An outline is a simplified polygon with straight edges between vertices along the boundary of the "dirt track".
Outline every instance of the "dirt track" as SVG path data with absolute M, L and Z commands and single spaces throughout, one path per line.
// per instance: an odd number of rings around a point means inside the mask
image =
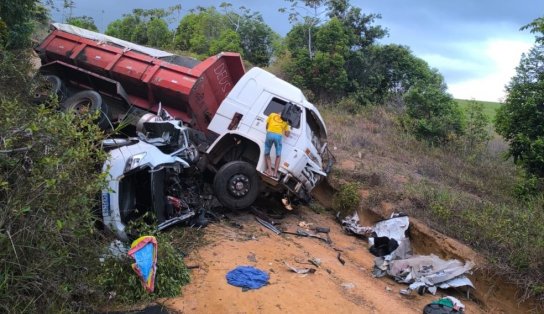
M 368 245 L 366 241 L 345 234 L 329 214 L 316 214 L 304 207 L 281 220 L 281 228 L 295 231 L 301 221 L 331 228 L 332 247 L 316 239 L 285 235 L 279 236 L 258 224 L 251 214 L 242 214 L 233 219 L 243 225 L 243 229 L 238 229 L 224 223 L 211 225 L 207 228 L 205 238 L 208 244 L 191 254 L 187 260 L 188 265 L 196 264 L 201 267 L 192 271 L 192 282 L 182 290 L 182 296 L 163 302 L 172 312 L 193 313 L 393 313 L 421 313 L 424 306 L 441 296 L 450 295 L 457 297 L 466 305 L 466 313 L 510 312 L 510 310 L 494 308 L 485 308 L 475 302 L 467 300 L 464 294 L 452 290 L 445 291 L 439 290 L 436 296 L 428 294 L 421 296 L 414 292 L 411 296 L 404 296 L 398 293 L 407 286 L 398 284 L 388 278 L 373 278 L 371 271 L 375 259 L 368 251 Z M 239 288 L 227 284 L 225 276 L 228 271 L 240 265 L 251 265 L 266 271 L 270 274 L 270 284 L 257 290 L 244 292 Z M 296 267 L 313 267 L 306 262 L 312 257 L 319 258 L 322 263 L 314 274 L 301 275 L 289 271 L 284 262 Z M 345 266 L 339 262 L 335 248 L 341 251 Z

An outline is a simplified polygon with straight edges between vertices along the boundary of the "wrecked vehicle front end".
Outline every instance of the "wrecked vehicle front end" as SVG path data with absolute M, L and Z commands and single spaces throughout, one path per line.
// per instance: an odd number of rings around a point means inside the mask
M 106 140 L 102 146 L 108 151 L 109 157 L 103 166 L 102 171 L 107 174 L 108 185 L 102 192 L 102 217 L 104 225 L 116 235 L 120 240 L 128 240 L 127 230 L 127 224 L 131 221 L 141 217 L 148 213 L 155 219 L 158 224 L 157 228 L 161 230 L 175 223 L 185 221 L 196 216 L 199 202 L 198 182 L 193 182 L 192 165 L 198 157 L 196 150 L 189 140 L 188 129 L 182 126 L 179 121 L 166 121 L 148 122 L 145 126 L 145 133 L 140 133 L 138 138 Z

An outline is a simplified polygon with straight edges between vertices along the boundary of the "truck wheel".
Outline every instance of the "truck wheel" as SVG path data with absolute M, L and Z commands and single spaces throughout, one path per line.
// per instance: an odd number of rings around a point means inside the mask
M 86 91 L 81 91 L 73 95 L 64 101 L 61 105 L 64 111 L 73 111 L 76 115 L 80 116 L 84 116 L 95 112 L 100 110 L 100 116 L 97 121 L 96 121 L 100 128 L 104 130 L 108 129 L 110 125 L 109 119 L 107 113 L 108 113 L 108 109 L 107 105 L 103 102 L 101 95 L 95 91 L 91 90 L 84 90 Z
M 215 176 L 213 185 L 215 194 L 219 201 L 226 207 L 233 210 L 237 210 L 249 207 L 257 198 L 259 191 L 259 179 L 255 167 L 247 162 L 241 161 L 232 161 L 222 166 L 216 174 Z
M 33 102 L 37 104 L 48 103 L 51 96 L 56 95 L 59 102 L 62 101 L 65 94 L 64 86 L 61 79 L 55 75 L 44 75 L 36 79 L 37 83 L 36 89 L 33 98 Z

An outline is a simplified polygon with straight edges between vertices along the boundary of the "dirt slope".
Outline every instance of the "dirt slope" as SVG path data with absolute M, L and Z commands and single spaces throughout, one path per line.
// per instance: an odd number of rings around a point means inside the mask
M 208 244 L 189 256 L 187 263 L 199 265 L 192 273 L 192 283 L 183 288 L 181 297 L 163 301 L 170 311 L 185 313 L 396 313 L 421 313 L 424 306 L 442 295 L 450 295 L 460 298 L 467 308 L 467 313 L 489 313 L 484 308 L 455 291 L 439 291 L 435 297 L 429 294 L 421 296 L 416 293 L 407 297 L 398 293 L 407 286 L 398 284 L 388 278 L 373 278 L 371 271 L 375 259 L 368 251 L 368 245 L 366 241 L 345 234 L 331 216 L 327 214 L 318 215 L 305 208 L 301 208 L 295 213 L 281 220 L 281 228 L 295 231 L 301 221 L 310 223 L 314 226 L 326 226 L 331 228 L 332 246 L 316 239 L 285 235 L 279 236 L 258 224 L 251 214 L 242 214 L 233 218 L 243 226 L 243 230 L 238 229 L 224 223 L 211 225 L 207 228 L 205 237 Z M 239 288 L 227 284 L 225 276 L 228 271 L 240 265 L 251 265 L 269 272 L 271 277 L 269 285 L 257 290 L 244 292 Z M 284 262 L 296 267 L 313 267 L 306 261 L 312 257 L 319 258 L 322 263 L 314 274 L 301 275 L 289 271 Z M 337 258 L 338 249 L 345 262 L 343 266 Z

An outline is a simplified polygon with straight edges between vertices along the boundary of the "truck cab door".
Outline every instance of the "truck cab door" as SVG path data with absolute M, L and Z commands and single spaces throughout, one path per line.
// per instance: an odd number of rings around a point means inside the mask
M 290 120 L 294 123 L 290 127 L 290 134 L 288 138 L 284 136 L 283 143 L 289 146 L 295 146 L 302 132 L 303 125 L 300 121 L 304 121 L 303 116 L 304 112 L 301 107 L 295 104 L 287 102 L 279 98 L 269 95 L 268 104 L 257 114 L 251 128 L 266 135 L 266 120 L 271 113 L 276 113 L 281 114 L 287 106 L 294 106 L 290 110 L 286 110 L 291 115 L 299 114 L 300 117 L 292 116 Z

